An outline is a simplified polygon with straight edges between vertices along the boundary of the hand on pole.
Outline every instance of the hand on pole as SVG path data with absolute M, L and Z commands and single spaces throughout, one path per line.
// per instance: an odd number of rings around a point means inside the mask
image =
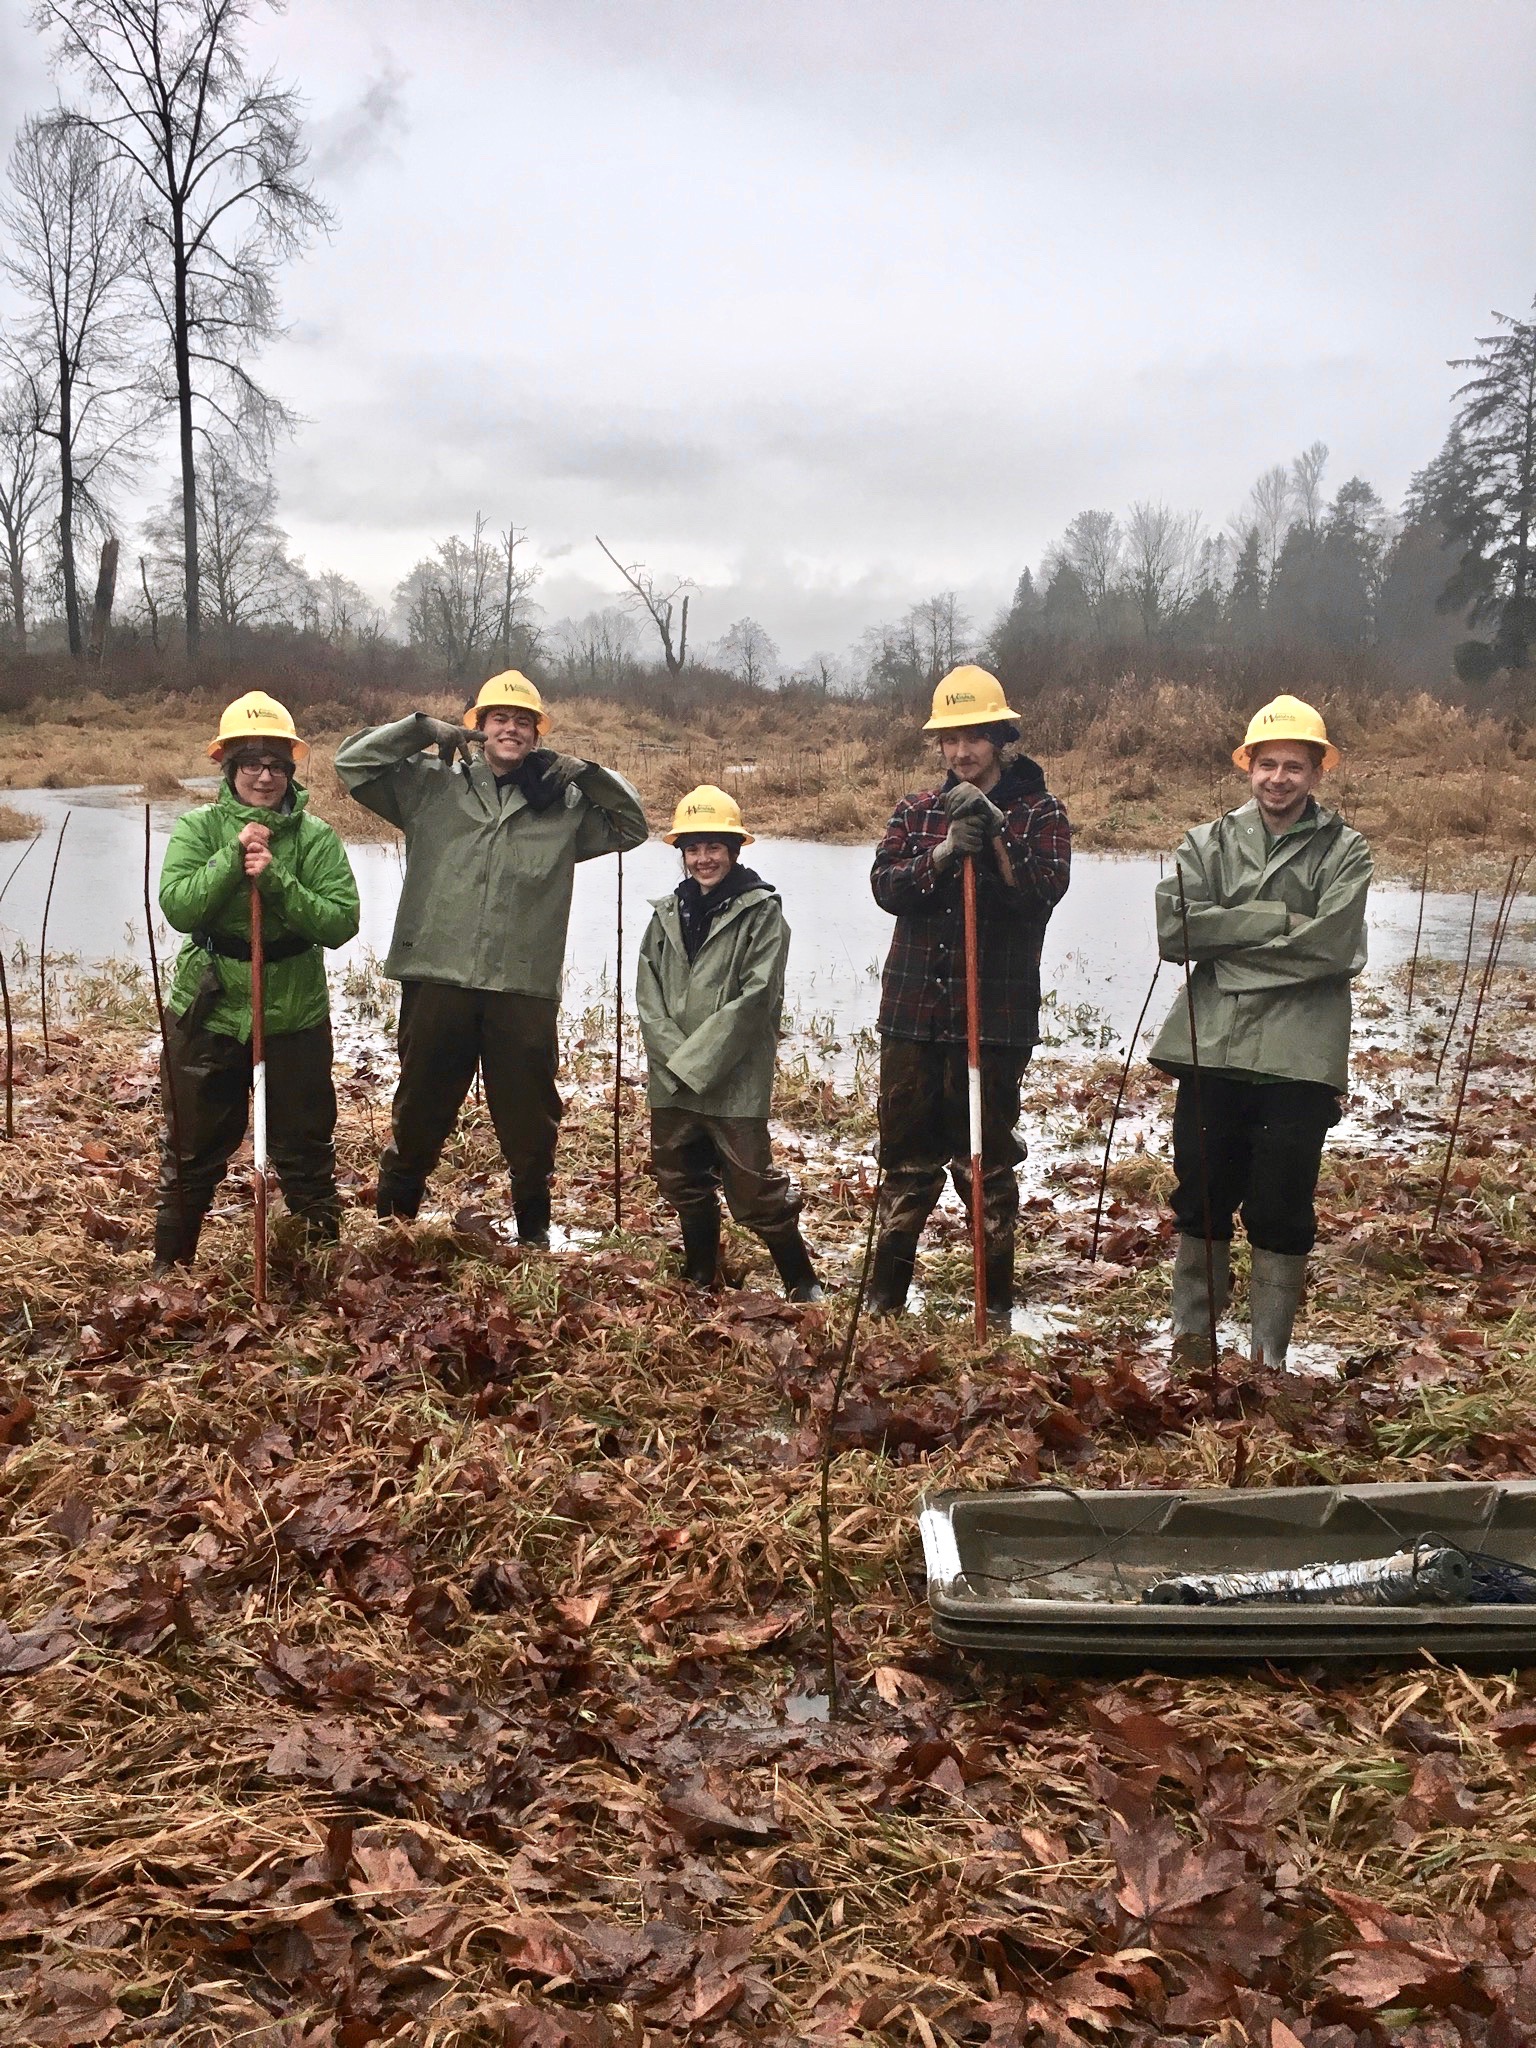
M 1006 824 L 1005 814 L 975 785 L 962 781 L 942 793 L 940 800 L 943 807 L 952 819 L 973 818 L 979 821 L 986 836 L 997 836 L 1004 832 Z
M 267 826 L 253 821 L 242 828 L 237 841 L 241 848 L 244 873 L 252 881 L 257 880 L 271 863 L 270 842 L 270 831 Z
M 943 871 L 958 857 L 974 855 L 980 852 L 985 839 L 985 831 L 981 818 L 971 815 L 964 815 L 953 820 L 944 839 L 933 853 L 934 866 Z

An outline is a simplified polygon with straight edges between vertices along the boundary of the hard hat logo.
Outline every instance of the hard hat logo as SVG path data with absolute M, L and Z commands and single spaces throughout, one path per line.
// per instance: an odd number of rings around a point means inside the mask
M 941 679 L 933 694 L 932 714 L 923 729 L 929 732 L 974 725 L 1016 721 L 1018 714 L 1007 705 L 1004 690 L 997 678 L 975 664 L 962 664 Z

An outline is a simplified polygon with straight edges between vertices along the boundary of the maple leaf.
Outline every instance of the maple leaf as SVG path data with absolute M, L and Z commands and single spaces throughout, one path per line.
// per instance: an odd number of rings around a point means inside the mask
M 1226 1957 L 1246 1972 L 1253 1957 L 1280 1954 L 1287 1943 L 1282 1923 L 1264 1907 L 1259 1887 L 1247 1878 L 1245 1858 L 1234 1850 L 1196 1848 L 1186 1843 L 1168 1818 L 1159 1816 L 1141 1830 L 1132 1830 L 1118 1815 L 1111 1818 L 1111 1846 L 1121 1878 L 1112 1898 L 1122 1917 L 1121 1938 L 1155 1943 L 1160 1951 L 1197 1957 Z
M 713 1841 L 764 1842 L 783 1832 L 768 1815 L 742 1815 L 719 1799 L 700 1776 L 667 1786 L 661 1794 L 661 1810 L 683 1840 L 695 1847 Z

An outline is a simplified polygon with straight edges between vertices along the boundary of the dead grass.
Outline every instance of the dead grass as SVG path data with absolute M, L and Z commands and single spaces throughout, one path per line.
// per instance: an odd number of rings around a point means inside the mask
M 0 841 L 12 841 L 34 837 L 41 829 L 41 820 L 34 815 L 7 804 L 0 803 Z
M 1424 1237 L 1439 1144 L 1328 1159 L 1310 1337 L 1337 1345 L 1347 1369 L 1335 1382 L 1259 1376 L 1234 1359 L 1199 1385 L 1172 1378 L 1148 1340 L 1167 1295 L 1157 1136 L 1115 1168 L 1104 1260 L 1086 1263 L 1094 1157 L 1116 1070 L 1040 1058 L 1029 1070 L 1028 1124 L 1088 1132 L 1026 1215 L 1027 1295 L 1069 1311 L 1074 1328 L 1044 1343 L 969 1344 L 961 1224 L 941 1223 L 925 1252 L 926 1314 L 868 1331 L 831 1472 L 842 1664 L 853 1712 L 835 1726 L 789 1717 L 819 1682 L 813 1489 L 839 1305 L 796 1311 L 765 1290 L 700 1299 L 669 1277 L 670 1224 L 645 1177 L 639 1091 L 627 1122 L 627 1233 L 568 1256 L 523 1256 L 490 1233 L 506 1192 L 484 1111 L 470 1113 L 444 1160 L 441 1222 L 384 1230 L 367 1213 L 388 1091 L 366 1062 L 341 1075 L 345 1247 L 311 1260 L 279 1229 L 272 1308 L 251 1307 L 246 1193 L 230 1182 L 194 1274 L 164 1285 L 146 1279 L 154 1131 L 151 1011 L 143 973 L 116 966 L 77 982 L 45 1076 L 23 988 L 16 1145 L 0 1146 L 0 1756 L 11 1794 L 0 1852 L 0 2004 L 18 2041 L 516 2044 L 1021 2043 L 1225 2041 L 1233 2048 L 1433 2048 L 1520 2040 L 1529 2029 L 1532 1697 L 1515 1675 L 1251 1673 L 1214 1680 L 1004 1681 L 938 1648 L 922 1610 L 912 1516 L 925 1489 L 1033 1482 L 1172 1485 L 1527 1474 L 1536 1468 L 1533 983 L 1503 983 L 1441 1238 Z M 857 1164 L 869 1107 L 823 1081 L 779 1105 L 805 1151 L 809 1231 L 835 1278 L 849 1273 L 868 1195 Z M 609 1220 L 607 1056 L 595 1016 L 575 1035 L 556 1217 L 600 1232 Z M 1423 1111 L 1422 1059 L 1386 1051 L 1363 1061 L 1389 1132 Z M 732 1233 L 734 1277 L 765 1283 L 761 1247 Z M 1152 1113 L 1161 1084 L 1138 1068 L 1130 1111 Z M 1438 969 L 1420 981 L 1427 1018 L 1448 1001 Z
M 899 795 L 939 779 L 919 720 L 884 706 L 828 700 L 722 706 L 684 721 L 606 698 L 558 700 L 554 738 L 564 749 L 599 757 L 634 780 L 658 830 L 683 791 L 706 779 L 731 789 L 759 833 L 856 842 L 878 838 Z M 1328 787 L 1330 797 L 1371 840 L 1382 876 L 1417 879 L 1426 843 L 1433 847 L 1432 881 L 1442 888 L 1494 882 L 1512 851 L 1536 845 L 1536 753 L 1504 724 L 1421 698 L 1382 701 L 1368 721 L 1349 713 L 1335 720 L 1347 759 Z M 1050 785 L 1065 801 L 1084 850 L 1167 851 L 1187 827 L 1245 799 L 1245 786 L 1227 760 L 1231 716 L 1212 691 L 1170 684 L 1120 690 L 1074 749 L 1043 757 Z M 161 786 L 210 773 L 204 749 L 218 709 L 169 698 L 116 703 L 99 697 L 37 706 L 0 720 L 0 788 L 61 787 L 121 781 L 129 753 L 140 773 L 147 756 Z M 304 719 L 314 750 L 305 775 L 315 810 L 351 840 L 388 839 L 393 831 L 347 796 L 334 776 L 333 753 L 349 727 L 339 708 L 320 705 Z M 442 694 L 419 708 L 457 717 L 458 698 Z M 128 748 L 100 739 L 105 725 L 124 731 Z

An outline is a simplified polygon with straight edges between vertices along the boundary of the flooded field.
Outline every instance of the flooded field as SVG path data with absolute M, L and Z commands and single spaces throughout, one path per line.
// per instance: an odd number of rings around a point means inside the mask
M 0 928 L 7 944 L 37 948 L 55 841 L 66 814 L 72 816 L 60 859 L 49 930 L 49 956 L 85 962 L 143 952 L 143 802 L 132 790 L 103 788 L 8 792 L 8 801 L 42 820 L 44 830 L 0 905 Z M 868 885 L 870 848 L 762 838 L 750 851 L 750 862 L 781 891 L 793 936 L 786 991 L 793 1019 L 824 1038 L 872 1028 L 878 1008 L 880 971 L 893 923 L 874 903 Z M 1072 1039 L 1095 1051 L 1121 1041 L 1136 1019 L 1156 957 L 1151 893 L 1163 864 L 1158 858 L 1078 854 L 1070 892 L 1050 923 L 1043 982 L 1054 998 L 1046 1036 Z M 590 862 L 577 870 L 566 970 L 566 1003 L 576 1007 L 612 987 L 615 958 L 615 861 Z M 385 954 L 401 885 L 402 855 L 395 845 L 363 844 L 349 849 L 361 890 L 364 919 L 357 941 L 331 958 L 339 974 Z M 671 888 L 680 872 L 676 852 L 655 838 L 625 860 L 625 955 L 628 980 L 651 898 Z M 1406 961 L 1412 949 L 1419 902 L 1411 888 L 1381 886 L 1373 891 L 1370 920 L 1371 978 Z M 1422 950 L 1429 960 L 1460 960 L 1466 945 L 1471 896 L 1433 893 L 1426 898 Z M 1503 957 L 1511 965 L 1536 965 L 1536 917 L 1526 900 L 1514 917 Z M 152 804 L 151 872 L 156 884 L 168 834 L 185 801 Z M 15 843 L 0 854 L 0 885 L 23 848 Z M 1479 932 L 1490 928 L 1495 904 L 1483 898 L 1478 905 Z M 156 933 L 163 954 L 178 942 L 163 926 Z

